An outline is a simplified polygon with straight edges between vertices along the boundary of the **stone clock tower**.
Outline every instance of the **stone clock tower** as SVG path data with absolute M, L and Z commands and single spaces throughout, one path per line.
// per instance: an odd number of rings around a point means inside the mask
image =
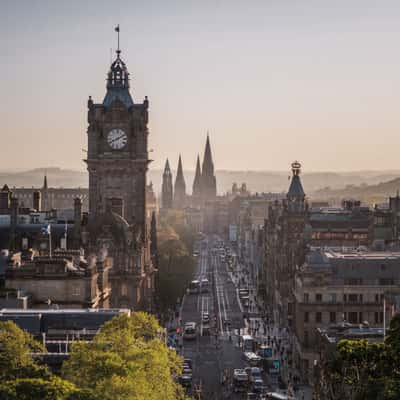
M 143 103 L 134 104 L 129 89 L 129 74 L 126 66 L 120 57 L 120 50 L 117 50 L 117 58 L 112 64 L 107 79 L 107 91 L 102 104 L 94 104 L 90 97 L 88 103 L 88 154 L 87 163 L 89 174 L 89 212 L 91 218 L 95 218 L 97 214 L 105 211 L 107 202 L 111 202 L 113 211 L 120 215 L 130 224 L 135 223 L 145 232 L 146 174 L 149 162 L 147 145 L 148 127 L 148 101 L 146 97 Z
M 143 308 L 149 309 L 149 298 L 152 294 L 153 286 L 152 268 L 149 252 L 149 241 L 146 217 L 146 175 L 149 163 L 148 154 L 148 103 L 147 96 L 142 103 L 134 103 L 129 90 L 129 75 L 126 65 L 120 57 L 121 53 L 118 45 L 115 61 L 111 65 L 107 78 L 107 91 L 102 103 L 96 104 L 89 96 L 88 105 L 88 152 L 86 161 L 89 174 L 89 249 L 98 252 L 99 246 L 104 248 L 113 263 L 112 274 L 110 278 L 112 290 L 111 297 L 111 307 Z

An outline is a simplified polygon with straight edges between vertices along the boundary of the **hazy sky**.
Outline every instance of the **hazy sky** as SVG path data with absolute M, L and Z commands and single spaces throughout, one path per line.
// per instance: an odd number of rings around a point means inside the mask
M 116 48 L 115 25 L 120 24 L 122 56 L 131 74 L 131 92 L 135 101 L 141 102 L 146 94 L 150 101 L 150 144 L 153 169 L 162 167 L 168 155 L 175 169 L 179 152 L 183 154 L 184 169 L 194 169 L 197 152 L 203 152 L 206 130 L 210 131 L 215 166 L 220 169 L 288 170 L 293 159 L 299 159 L 306 170 L 398 169 L 400 140 L 400 0 L 370 0 L 247 0 L 205 1 L 132 0 L 126 1 L 0 0 L 0 74 L 1 116 L 0 169 L 57 166 L 84 170 L 82 149 L 86 148 L 86 104 L 89 94 L 99 103 L 105 95 L 105 80 L 110 62 L 110 48 Z

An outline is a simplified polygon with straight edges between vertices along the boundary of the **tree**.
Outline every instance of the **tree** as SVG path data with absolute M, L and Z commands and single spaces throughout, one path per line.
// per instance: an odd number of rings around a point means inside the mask
M 193 245 L 195 238 L 195 232 L 185 223 L 185 214 L 180 211 L 170 211 L 165 217 L 160 220 L 158 234 L 158 252 L 159 260 L 158 273 L 156 277 L 156 296 L 158 306 L 161 312 L 165 312 L 167 309 L 175 307 L 177 299 L 183 296 L 193 276 L 195 268 L 196 262 L 192 254 Z
M 323 367 L 318 387 L 320 394 L 320 398 L 332 400 L 346 399 L 353 400 L 395 400 L 400 398 L 400 315 L 396 315 L 391 322 L 385 342 L 376 343 L 365 340 L 341 340 L 338 344 L 335 352 Z
M 82 389 L 89 389 L 106 400 L 116 399 L 133 400 L 184 399 L 182 388 L 172 379 L 179 374 L 180 359 L 176 354 L 168 349 L 161 339 L 161 329 L 154 317 L 143 313 L 133 313 L 132 316 L 122 315 L 114 318 L 103 326 L 92 342 L 86 343 L 80 342 L 73 345 L 69 360 L 64 363 L 62 372 L 64 377 L 72 382 Z
M 96 396 L 90 392 L 76 388 L 76 386 L 69 382 L 53 376 L 48 380 L 37 378 L 18 379 L 1 384 L 0 385 L 0 398 L 3 400 L 99 400 Z
M 38 342 L 33 339 L 31 335 L 21 329 L 13 321 L 0 321 L 0 381 L 2 382 L 20 378 L 45 378 L 51 376 L 46 368 L 35 363 L 30 353 L 41 352 L 46 352 L 45 348 Z

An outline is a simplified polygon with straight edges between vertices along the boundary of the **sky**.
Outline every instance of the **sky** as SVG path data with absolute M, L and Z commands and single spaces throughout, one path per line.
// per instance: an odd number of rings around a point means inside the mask
M 216 169 L 243 170 L 289 170 L 292 161 L 298 158 L 306 171 L 334 171 L 399 169 L 400 123 L 400 0 L 228 0 L 224 1 L 156 0 L 67 0 L 0 0 L 0 88 L 1 104 L 0 169 L 25 169 L 54 166 L 83 170 L 87 136 L 86 105 L 89 94 L 97 102 L 102 102 L 105 92 L 105 79 L 110 64 L 111 50 L 116 48 L 115 25 L 120 24 L 122 57 L 131 75 L 131 93 L 135 102 L 141 102 L 147 94 L 150 102 L 149 116 L 151 168 L 162 168 L 168 156 L 174 169 L 181 152 L 184 169 L 194 169 L 198 152 L 202 156 L 208 130 Z

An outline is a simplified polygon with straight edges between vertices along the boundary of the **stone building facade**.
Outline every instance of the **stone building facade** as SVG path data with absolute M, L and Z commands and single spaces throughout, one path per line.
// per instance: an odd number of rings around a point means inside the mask
M 304 378 L 312 379 L 312 368 L 315 360 L 319 361 L 318 346 L 318 330 L 327 329 L 331 326 L 351 324 L 356 325 L 364 324 L 369 327 L 378 328 L 383 328 L 384 318 L 384 299 L 386 294 L 400 289 L 400 252 L 380 252 L 349 250 L 345 252 L 333 248 L 328 250 L 318 249 L 308 252 L 304 263 L 296 273 L 295 278 L 293 313 L 294 322 L 293 327 L 295 335 L 294 351 L 296 364 L 304 374 Z M 387 327 L 389 324 L 389 313 L 387 313 Z
M 82 257 L 79 251 L 70 251 L 57 251 L 51 256 L 41 256 L 30 251 L 15 253 L 10 259 L 9 265 L 5 275 L 5 284 L 7 289 L 23 290 L 30 295 L 30 308 L 47 308 L 52 304 L 65 308 L 109 308 L 110 290 L 108 279 L 108 274 L 111 267 L 111 259 L 97 259 L 93 257 L 87 260 Z

